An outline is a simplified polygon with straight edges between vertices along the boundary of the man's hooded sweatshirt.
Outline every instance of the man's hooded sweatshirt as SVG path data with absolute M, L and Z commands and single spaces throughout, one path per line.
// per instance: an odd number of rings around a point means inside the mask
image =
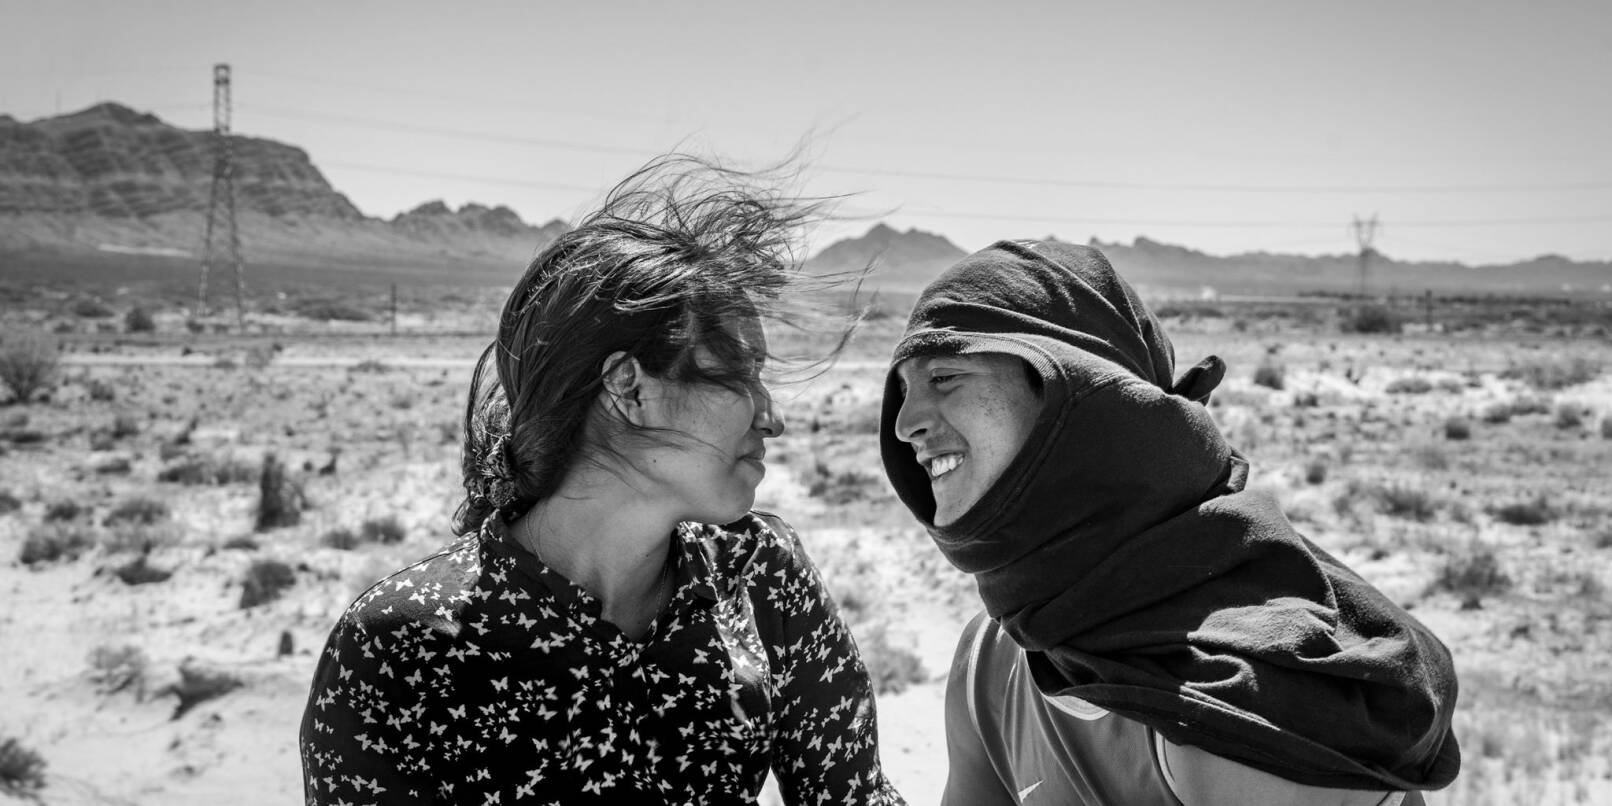
M 891 363 L 926 354 L 1006 353 L 1024 359 L 1040 382 L 1043 406 L 1023 449 L 977 504 L 947 527 L 933 526 L 935 505 L 926 471 L 893 430 L 904 397 L 893 368 L 887 380 L 880 434 L 883 463 L 896 490 L 953 564 L 974 576 L 987 611 L 1025 651 L 1038 687 L 1047 694 L 1077 697 L 1150 726 L 1175 743 L 1193 745 L 1306 785 L 1364 789 L 1436 789 L 1455 779 L 1461 758 L 1451 725 L 1457 682 L 1448 650 L 1423 625 L 1294 529 L 1269 495 L 1244 489 L 1248 464 L 1224 439 L 1203 404 L 1225 371 L 1218 358 L 1207 359 L 1175 380 L 1173 348 L 1155 319 L 1097 249 L 1057 242 L 1003 242 L 963 259 L 928 287 L 918 301 Z

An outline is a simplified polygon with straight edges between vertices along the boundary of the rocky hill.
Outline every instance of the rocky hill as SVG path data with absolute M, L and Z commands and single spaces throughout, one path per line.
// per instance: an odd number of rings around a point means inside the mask
M 103 103 L 71 114 L 26 123 L 0 115 L 0 266 L 8 275 L 43 266 L 55 274 L 79 266 L 104 276 L 110 270 L 137 267 L 132 280 L 154 279 L 165 273 L 192 274 L 202 242 L 212 178 L 215 145 L 212 132 L 186 130 L 116 103 Z M 428 202 L 389 221 L 367 217 L 327 180 L 303 149 L 270 140 L 236 135 L 231 138 L 238 227 L 248 262 L 269 271 L 292 266 L 300 283 L 329 270 L 343 280 L 506 282 L 519 274 L 533 254 L 565 230 L 563 221 L 530 226 L 509 208 L 467 204 L 455 211 L 440 201 Z
M 869 279 L 870 286 L 893 289 L 916 290 L 967 253 L 944 237 L 912 228 L 904 233 L 881 223 L 875 224 L 865 235 L 834 242 L 807 262 L 807 269 L 817 273 L 859 272 L 870 265 L 874 273 Z

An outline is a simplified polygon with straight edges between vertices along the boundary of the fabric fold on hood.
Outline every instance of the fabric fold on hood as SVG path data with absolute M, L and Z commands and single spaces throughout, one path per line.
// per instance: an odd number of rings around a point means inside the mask
M 964 259 L 925 289 L 892 358 L 880 428 L 882 462 L 897 492 L 953 564 L 974 576 L 987 610 L 1028 653 L 1037 685 L 1047 694 L 1075 696 L 1149 725 L 1174 742 L 1195 745 L 1303 784 L 1360 789 L 1436 789 L 1454 780 L 1461 759 L 1451 725 L 1458 688 L 1449 652 L 1423 625 L 1293 528 L 1270 496 L 1244 489 L 1249 465 L 1224 439 L 1203 404 L 1225 373 L 1224 363 L 1210 357 L 1175 379 L 1173 347 L 1155 319 L 1097 249 L 1058 242 L 1003 242 Z M 928 476 L 893 428 L 904 397 L 893 367 L 906 358 L 939 353 L 1006 353 L 1023 359 L 1041 380 L 1042 408 L 1024 447 L 978 503 L 953 523 L 936 528 Z

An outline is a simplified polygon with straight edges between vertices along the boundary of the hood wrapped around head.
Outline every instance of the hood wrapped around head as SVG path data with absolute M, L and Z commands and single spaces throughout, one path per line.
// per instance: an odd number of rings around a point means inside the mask
M 1450 724 L 1457 687 L 1447 650 L 1422 625 L 1293 529 L 1269 496 L 1243 491 L 1248 465 L 1225 441 L 1203 405 L 1225 372 L 1219 359 L 1210 357 L 1176 379 L 1172 346 L 1154 317 L 1098 250 L 1060 242 L 1003 242 L 963 259 L 924 290 L 893 356 L 879 429 L 883 463 L 896 491 L 954 565 L 974 575 L 987 610 L 1030 655 L 1031 667 L 1043 692 L 1077 696 L 1149 724 L 1177 743 L 1192 744 L 1305 784 L 1356 788 L 1432 789 L 1452 781 L 1460 762 Z M 904 398 L 894 367 L 909 357 L 956 353 L 1004 353 L 1022 358 L 1040 380 L 1042 407 L 1025 445 L 981 499 L 954 522 L 938 528 L 928 475 L 893 427 Z

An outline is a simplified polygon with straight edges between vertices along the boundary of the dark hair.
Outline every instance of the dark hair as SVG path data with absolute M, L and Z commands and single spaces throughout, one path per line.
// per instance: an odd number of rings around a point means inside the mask
M 723 326 L 734 317 L 778 318 L 780 297 L 800 263 L 793 249 L 800 229 L 823 218 L 824 200 L 803 199 L 781 192 L 780 186 L 795 174 L 782 168 L 754 173 L 736 171 L 699 158 L 674 153 L 652 161 L 612 189 L 598 208 L 535 257 L 505 302 L 495 340 L 483 353 L 474 372 L 466 411 L 462 463 L 465 498 L 455 515 L 455 533 L 476 532 L 491 513 L 510 519 L 553 492 L 576 463 L 616 454 L 615 440 L 627 424 L 592 414 L 603 387 L 603 361 L 619 350 L 657 377 L 745 390 L 756 383 L 756 368 L 764 358 Z M 716 360 L 703 366 L 695 360 L 695 349 L 704 346 Z

